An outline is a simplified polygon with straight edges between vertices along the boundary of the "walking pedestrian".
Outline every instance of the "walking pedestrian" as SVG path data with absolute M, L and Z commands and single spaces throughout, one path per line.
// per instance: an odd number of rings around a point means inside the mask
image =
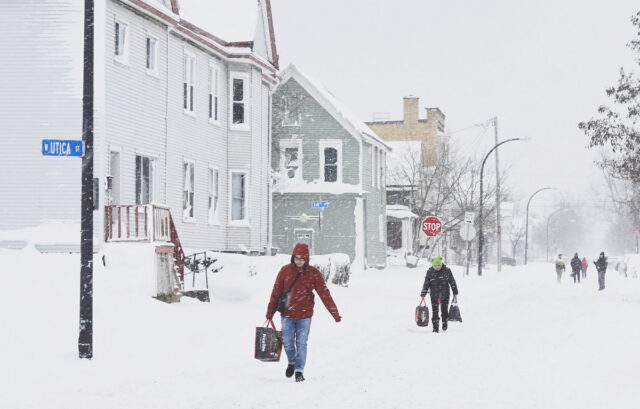
M 426 274 L 425 279 L 421 293 L 421 297 L 423 300 L 428 292 L 430 294 L 432 309 L 432 320 L 433 332 L 439 332 L 440 313 L 442 317 L 442 328 L 445 332 L 448 327 L 448 312 L 450 292 L 449 287 L 456 297 L 458 294 L 458 289 L 453 275 L 450 269 L 444 264 L 441 257 L 434 257 L 432 260 L 432 267 L 429 268 Z
M 582 263 L 579 257 L 578 258 L 578 253 L 575 253 L 573 258 L 571 260 L 572 276 L 574 283 L 580 283 L 580 279 Z
M 299 243 L 294 246 L 291 258 L 291 263 L 282 267 L 276 278 L 271 295 L 266 315 L 266 319 L 272 319 L 276 311 L 281 293 L 288 292 L 288 306 L 285 311 L 281 313 L 283 342 L 288 361 L 288 365 L 285 374 L 287 378 L 295 375 L 295 382 L 301 382 L 305 380 L 303 373 L 306 362 L 307 352 L 307 342 L 310 330 L 314 304 L 314 297 L 313 290 L 315 290 L 325 306 L 336 322 L 341 322 L 341 317 L 323 277 L 319 270 L 309 265 L 309 247 L 305 244 Z
M 607 258 L 604 252 L 601 252 L 598 260 L 594 261 L 595 266 L 598 273 L 598 281 L 599 287 L 598 291 L 605 290 L 605 276 L 608 263 Z
M 555 266 L 557 275 L 557 282 L 560 283 L 561 281 L 562 275 L 566 268 L 565 263 L 562 259 L 562 254 L 558 254 L 558 258 L 555 262 Z
M 586 274 L 588 266 L 588 262 L 585 256 L 584 258 L 583 256 L 581 264 L 582 278 L 585 279 L 586 279 Z

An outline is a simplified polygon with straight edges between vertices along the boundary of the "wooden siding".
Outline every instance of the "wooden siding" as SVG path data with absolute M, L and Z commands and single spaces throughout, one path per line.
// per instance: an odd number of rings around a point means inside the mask
M 41 140 L 46 139 L 81 139 L 82 109 L 82 65 L 81 54 L 82 40 L 82 5 L 72 1 L 26 0 L 24 1 L 0 1 L 0 53 L 2 60 L 0 64 L 0 137 L 2 144 L 0 157 L 0 230 L 5 230 L 38 225 L 47 220 L 80 220 L 80 188 L 81 158 L 46 157 L 41 155 Z

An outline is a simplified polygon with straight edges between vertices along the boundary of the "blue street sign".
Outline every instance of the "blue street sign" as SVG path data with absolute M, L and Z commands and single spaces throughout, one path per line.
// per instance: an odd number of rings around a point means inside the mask
M 47 156 L 75 156 L 79 157 L 83 156 L 83 142 L 76 140 L 42 140 L 42 155 Z
M 313 201 L 312 204 L 311 208 L 328 208 L 329 204 L 329 202 L 327 201 Z

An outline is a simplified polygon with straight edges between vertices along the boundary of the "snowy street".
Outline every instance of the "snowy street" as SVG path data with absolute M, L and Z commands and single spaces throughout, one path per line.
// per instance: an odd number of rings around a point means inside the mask
M 31 250 L 1 252 L 3 289 L 0 322 L 5 334 L 0 339 L 1 385 L 0 408 L 79 408 L 188 408 L 417 408 L 635 408 L 639 400 L 640 328 L 636 325 L 640 311 L 640 281 L 608 272 L 606 290 L 598 293 L 595 272 L 590 268 L 586 282 L 573 285 L 567 274 L 558 286 L 553 265 L 539 263 L 487 272 L 483 277 L 462 275 L 462 267 L 452 266 L 460 292 L 459 303 L 464 323 L 450 323 L 448 332 L 435 334 L 414 324 L 413 315 L 426 269 L 396 266 L 354 274 L 348 288 L 329 286 L 344 321 L 336 324 L 317 297 L 304 384 L 285 378 L 286 356 L 277 363 L 262 363 L 253 358 L 254 328 L 262 324 L 276 269 L 288 260 L 286 256 L 249 258 L 259 273 L 251 278 L 238 264 L 228 263 L 221 273 L 212 276 L 212 303 L 203 303 L 183 297 L 181 303 L 170 305 L 139 295 L 128 282 L 135 281 L 136 272 L 122 268 L 97 266 L 95 275 L 94 360 L 82 361 L 77 358 L 79 261 L 77 255 L 44 255 Z

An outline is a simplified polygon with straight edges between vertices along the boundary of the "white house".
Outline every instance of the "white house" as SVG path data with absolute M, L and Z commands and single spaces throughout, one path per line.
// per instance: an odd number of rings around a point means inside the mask
M 99 207 L 94 211 L 95 237 L 98 247 L 106 241 L 167 239 L 177 233 L 183 247 L 261 252 L 270 248 L 270 113 L 272 88 L 276 85 L 278 61 L 269 0 L 235 0 L 224 5 L 212 2 L 210 19 L 190 6 L 190 0 L 95 0 L 95 135 L 94 167 Z M 80 158 L 42 156 L 41 144 L 44 139 L 82 139 L 82 56 L 83 2 L 75 0 L 22 0 L 0 2 L 0 53 L 4 56 L 0 69 L 0 142 L 0 230 L 18 229 L 54 221 L 80 221 Z M 214 30 L 249 26 L 246 36 L 233 43 Z M 208 31 L 185 18 L 179 5 L 199 20 L 215 24 Z

